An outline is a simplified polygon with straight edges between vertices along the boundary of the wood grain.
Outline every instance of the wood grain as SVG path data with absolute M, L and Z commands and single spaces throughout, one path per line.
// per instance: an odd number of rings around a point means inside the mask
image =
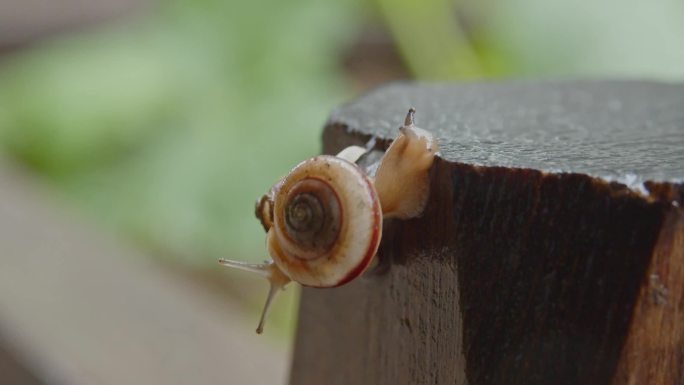
M 399 110 L 417 106 L 418 125 L 438 134 L 443 152 L 432 169 L 431 200 L 422 218 L 387 222 L 377 266 L 360 279 L 344 287 L 329 290 L 307 289 L 303 291 L 291 379 L 292 384 L 614 384 L 684 384 L 684 353 L 682 303 L 684 285 L 683 244 L 684 117 L 684 86 L 637 82 L 552 82 L 548 83 L 512 83 L 458 86 L 399 84 L 376 90 L 335 111 L 324 131 L 324 152 L 333 153 L 347 145 L 364 143 L 374 135 L 378 137 L 378 151 L 386 147 L 401 117 Z
M 652 260 L 647 272 L 647 280 L 641 286 L 638 299 L 634 308 L 634 315 L 616 374 L 614 384 L 676 384 L 684 382 L 684 216 L 680 210 L 669 213 L 654 250 Z

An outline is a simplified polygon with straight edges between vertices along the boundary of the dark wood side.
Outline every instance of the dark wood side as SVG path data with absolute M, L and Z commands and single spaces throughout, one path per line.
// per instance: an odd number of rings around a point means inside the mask
M 642 283 L 634 310 L 634 315 L 613 384 L 684 384 L 684 217 L 681 210 L 673 210 L 668 215 L 654 250 L 646 281 Z
M 303 289 L 291 379 L 291 384 L 569 384 L 684 384 L 683 253 L 682 175 L 676 175 L 684 154 L 670 151 L 678 141 L 684 145 L 684 113 L 673 115 L 649 136 L 601 128 L 613 113 L 619 121 L 621 110 L 607 110 L 596 117 L 592 135 L 586 136 L 584 108 L 600 114 L 583 100 L 609 95 L 624 107 L 659 90 L 656 84 L 561 83 L 485 85 L 484 91 L 476 86 L 416 86 L 408 84 L 380 89 L 335 112 L 324 133 L 324 152 L 333 153 L 347 145 L 367 141 L 372 124 L 377 124 L 378 148 L 384 147 L 392 135 L 382 114 L 407 93 L 416 99 L 403 101 L 429 111 L 439 105 L 449 112 L 417 121 L 419 126 L 438 133 L 445 150 L 432 169 L 431 200 L 422 218 L 406 221 L 386 221 L 377 266 L 360 279 L 338 289 Z M 525 127 L 509 117 L 505 105 L 520 106 L 519 111 L 534 111 L 528 128 L 547 151 L 519 161 L 497 153 L 506 147 L 506 125 L 525 136 Z M 497 105 L 498 117 L 471 118 L 467 110 L 452 111 L 464 100 L 472 99 Z M 603 147 L 611 138 L 615 156 L 640 157 L 644 159 L 605 159 L 604 152 L 587 150 L 593 140 Z M 460 159 L 455 150 L 466 129 L 468 140 L 479 145 Z M 542 134 L 546 123 L 552 133 L 559 124 L 567 127 L 563 141 Z M 552 146 L 577 146 L 581 160 Z M 626 147 L 637 138 L 648 143 L 633 143 L 654 151 L 641 153 Z M 558 108 L 544 104 L 544 93 L 557 95 Z M 638 165 L 639 170 L 614 168 L 605 173 L 604 165 Z M 476 161 L 489 145 L 492 157 L 486 161 Z M 487 129 L 487 124 L 503 123 L 500 134 Z M 513 151 L 529 154 L 525 140 Z M 550 170 L 553 164 L 568 164 L 568 170 Z M 671 98 L 673 86 L 663 85 L 665 97 Z M 628 183 L 633 179 L 649 182 L 643 187 Z M 631 122 L 625 129 L 639 130 L 640 122 Z M 538 119 L 555 113 L 557 120 Z M 682 98 L 684 102 L 684 86 L 678 86 Z M 536 158 L 540 167 L 529 166 Z

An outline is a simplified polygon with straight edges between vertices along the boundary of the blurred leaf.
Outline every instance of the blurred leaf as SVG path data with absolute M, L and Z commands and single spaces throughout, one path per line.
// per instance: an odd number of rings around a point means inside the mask
M 339 51 L 355 30 L 358 5 L 349 1 L 323 4 L 312 0 L 239 2 L 185 0 L 167 2 L 151 17 L 131 21 L 97 32 L 55 40 L 13 60 L 0 71 L 0 136 L 6 149 L 55 181 L 72 201 L 82 206 L 113 229 L 163 253 L 190 263 L 213 264 L 217 256 L 259 260 L 265 258 L 264 233 L 253 214 L 253 202 L 279 177 L 300 160 L 318 152 L 321 128 L 329 111 L 346 95 L 346 87 L 337 67 Z
M 108 34 L 104 37 L 109 43 L 104 45 L 92 40 L 76 39 L 58 42 L 27 57 L 18 59 L 8 65 L 0 75 L 0 114 L 4 115 L 0 133 L 5 144 L 30 164 L 47 173 L 60 175 L 75 172 L 109 160 L 117 155 L 138 145 L 166 119 L 175 108 L 173 84 L 167 83 L 161 58 L 139 41 L 134 44 L 120 39 L 116 35 Z
M 552 2 L 541 0 L 514 0 L 502 2 L 489 2 L 486 24 L 487 35 L 486 40 L 491 50 L 508 63 L 507 73 L 519 76 L 545 76 L 549 75 L 607 77 L 635 77 L 667 80 L 684 79 L 684 2 L 677 0 L 633 1 L 605 0 L 601 1 L 583 0 L 568 2 Z
M 453 1 L 445 0 L 428 0 L 424 1 L 402 0 L 377 0 L 378 7 L 406 62 L 414 74 L 420 79 L 437 80 L 464 79 L 482 77 L 485 73 L 481 61 L 456 17 L 456 5 Z

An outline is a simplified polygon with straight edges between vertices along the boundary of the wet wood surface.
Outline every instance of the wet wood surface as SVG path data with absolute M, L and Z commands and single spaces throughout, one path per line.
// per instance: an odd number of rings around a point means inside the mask
M 643 82 L 516 82 L 498 84 L 440 85 L 395 84 L 374 91 L 334 111 L 324 131 L 324 152 L 333 153 L 350 144 L 363 144 L 376 135 L 378 151 L 388 145 L 409 106 L 417 107 L 417 125 L 435 133 L 441 142 L 442 154 L 431 170 L 431 198 L 423 218 L 386 222 L 378 265 L 363 277 L 340 289 L 303 289 L 291 379 L 293 385 L 324 384 L 568 384 L 684 384 L 684 150 L 684 85 Z

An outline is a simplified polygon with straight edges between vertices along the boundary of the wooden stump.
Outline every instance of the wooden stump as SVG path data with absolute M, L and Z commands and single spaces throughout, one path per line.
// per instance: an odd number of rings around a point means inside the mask
M 379 150 L 387 147 L 409 106 L 417 107 L 417 125 L 435 133 L 441 144 L 441 156 L 433 167 L 430 204 L 422 218 L 406 221 L 386 221 L 378 266 L 347 286 L 333 289 L 303 289 L 291 381 L 293 385 L 324 384 L 575 384 L 684 384 L 684 212 L 684 86 L 646 82 L 519 82 L 458 85 L 395 84 L 376 90 L 334 111 L 324 131 L 324 152 L 333 153 L 350 144 L 361 144 L 376 136 Z

